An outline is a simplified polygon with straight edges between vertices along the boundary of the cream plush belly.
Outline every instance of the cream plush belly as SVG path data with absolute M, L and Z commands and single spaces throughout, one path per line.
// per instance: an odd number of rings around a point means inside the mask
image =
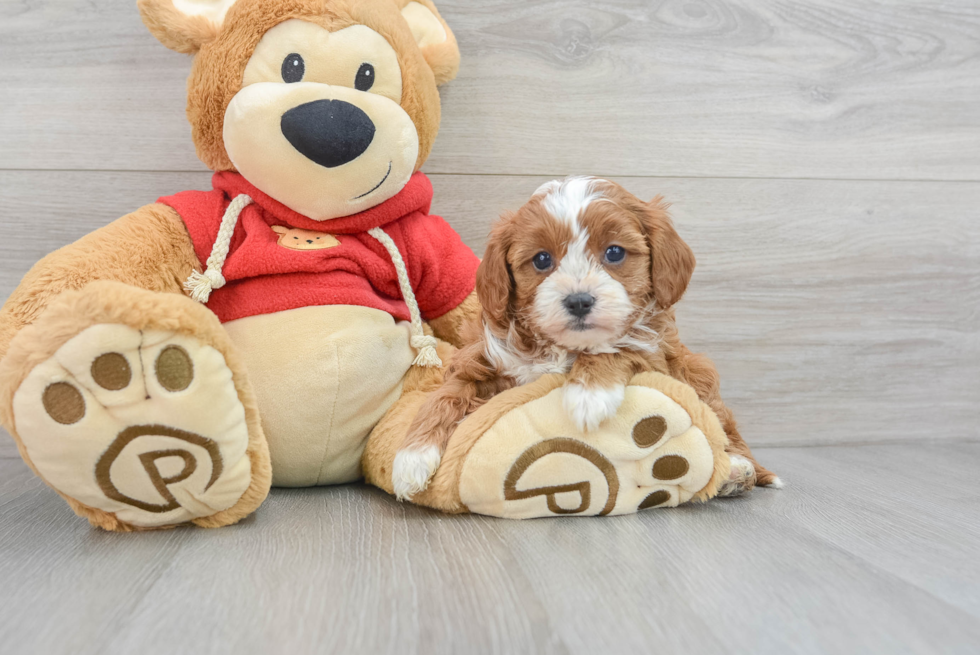
M 236 320 L 224 325 L 242 355 L 258 400 L 260 414 L 270 450 L 274 485 L 294 487 L 334 484 L 353 481 L 361 477 L 360 459 L 370 432 L 401 393 L 402 380 L 414 359 L 408 323 L 397 323 L 388 313 L 365 307 L 340 305 L 303 308 Z

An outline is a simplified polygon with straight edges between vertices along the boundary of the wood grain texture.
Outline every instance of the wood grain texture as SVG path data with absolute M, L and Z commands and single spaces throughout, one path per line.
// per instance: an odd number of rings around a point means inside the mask
M 980 376 L 980 183 L 669 179 L 620 178 L 627 188 L 644 198 L 663 193 L 672 203 L 676 224 L 700 260 L 689 293 L 677 308 L 683 337 L 689 346 L 713 356 L 721 372 L 724 392 L 751 444 L 780 445 L 980 439 L 976 415 Z M 0 298 L 5 298 L 30 266 L 43 255 L 157 197 L 186 188 L 209 188 L 207 173 L 0 172 L 0 216 L 5 217 L 5 237 L 0 243 Z M 446 217 L 477 253 L 482 253 L 490 223 L 501 210 L 518 207 L 545 178 L 513 176 L 432 176 L 435 189 L 434 211 Z M 45 193 L 57 184 L 58 194 Z
M 793 472 L 793 486 L 802 485 L 803 491 L 787 504 L 774 505 L 771 496 L 763 497 L 758 512 L 774 511 L 779 516 L 833 544 L 839 549 L 920 588 L 980 619 L 980 566 L 977 561 L 980 527 L 977 523 L 976 469 L 980 464 L 980 444 L 963 444 L 918 447 L 900 446 L 845 448 L 786 449 L 771 453 L 770 458 L 782 468 Z M 907 553 L 916 551 L 927 555 L 922 561 L 910 562 Z M 849 493 L 838 493 L 847 487 Z
M 428 163 L 431 172 L 556 175 L 587 169 L 607 175 L 948 179 L 980 180 L 980 11 L 971 0 L 894 3 L 812 0 L 762 3 L 743 0 L 604 0 L 497 0 L 483 3 L 443 0 L 439 6 L 458 36 L 463 56 L 460 77 L 445 89 L 442 134 Z M 0 84 L 5 93 L 0 108 L 0 168 L 135 170 L 200 170 L 182 111 L 189 58 L 163 49 L 144 28 L 131 0 L 79 3 L 68 0 L 27 0 L 0 4 Z
M 976 597 L 978 534 L 972 519 L 980 509 L 980 497 L 972 491 L 980 444 L 941 444 L 926 452 L 918 445 L 760 450 L 790 484 L 784 491 L 758 491 L 745 498 L 608 519 L 554 519 L 519 522 L 472 516 L 445 516 L 403 504 L 362 485 L 303 490 L 275 490 L 256 515 L 237 526 L 211 531 L 192 528 L 125 536 L 93 531 L 14 459 L 0 462 L 0 641 L 24 653 L 270 653 L 602 653 L 611 652 L 974 653 L 980 646 Z M 918 478 L 894 477 L 925 461 Z M 943 483 L 938 489 L 928 481 L 941 470 Z
M 7 459 L 16 459 L 20 457 L 15 443 L 6 431 L 0 428 L 0 460 Z

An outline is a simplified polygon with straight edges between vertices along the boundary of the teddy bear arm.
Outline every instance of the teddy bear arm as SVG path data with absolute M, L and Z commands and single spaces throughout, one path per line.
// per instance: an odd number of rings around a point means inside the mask
M 470 340 L 468 336 L 468 331 L 473 329 L 482 310 L 477 294 L 474 290 L 456 308 L 437 318 L 430 320 L 429 323 L 436 337 L 451 344 L 457 348 L 461 347 Z
M 27 274 L 0 310 L 0 360 L 5 355 L 12 339 L 23 327 L 33 322 L 60 292 L 79 289 L 91 282 L 99 280 L 118 281 L 152 291 L 182 293 L 183 282 L 199 264 L 190 239 L 182 220 L 175 210 L 163 204 L 152 204 L 141 208 L 44 257 Z

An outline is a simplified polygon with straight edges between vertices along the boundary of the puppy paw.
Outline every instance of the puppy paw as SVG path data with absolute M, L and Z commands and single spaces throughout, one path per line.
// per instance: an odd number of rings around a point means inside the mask
M 410 448 L 399 451 L 396 455 L 393 466 L 392 477 L 393 488 L 396 497 L 399 501 L 408 500 L 426 489 L 441 460 L 441 453 L 439 447 L 430 445 L 417 448 Z
M 625 397 L 625 385 L 618 385 L 607 388 L 599 388 L 587 387 L 581 384 L 572 382 L 565 386 L 563 396 L 563 407 L 578 429 L 582 431 L 588 431 L 595 430 L 605 420 L 616 414 Z
M 730 453 L 731 469 L 728 479 L 719 484 L 717 496 L 722 497 L 731 497 L 740 495 L 752 489 L 756 483 L 756 472 L 752 463 L 746 458 L 742 456 Z

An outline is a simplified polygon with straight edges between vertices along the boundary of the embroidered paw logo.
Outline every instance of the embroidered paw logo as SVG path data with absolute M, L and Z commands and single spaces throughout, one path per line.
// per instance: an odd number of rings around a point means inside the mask
M 563 412 L 559 389 L 505 415 L 477 441 L 467 458 L 460 480 L 460 498 L 471 511 L 512 518 L 564 515 L 617 515 L 655 507 L 672 507 L 689 500 L 707 485 L 714 471 L 714 455 L 703 433 L 692 423 L 689 415 L 675 402 L 661 392 L 647 387 L 629 386 L 620 412 L 597 430 L 581 435 Z M 505 453 L 512 453 L 511 464 L 502 470 L 497 468 Z M 486 492 L 495 487 L 500 490 L 497 496 Z
M 122 520 L 140 526 L 166 525 L 211 515 L 236 504 L 251 481 L 251 464 L 247 454 L 248 434 L 244 411 L 227 364 L 218 351 L 187 336 L 155 331 L 140 331 L 121 325 L 94 325 L 64 344 L 53 357 L 34 368 L 17 392 L 14 401 L 16 427 L 32 461 L 46 481 L 60 491 L 92 507 L 116 514 Z
M 283 226 L 272 226 L 272 230 L 279 235 L 278 245 L 292 250 L 319 250 L 339 246 L 340 241 L 330 234 L 301 229 L 290 228 Z
M 609 460 L 593 448 L 582 442 L 568 438 L 553 438 L 540 443 L 526 450 L 518 459 L 507 474 L 504 484 L 504 498 L 509 501 L 527 499 L 542 495 L 545 499 L 549 510 L 555 514 L 575 514 L 587 511 L 592 503 L 592 482 L 587 479 L 576 482 L 529 488 L 522 490 L 518 488 L 522 477 L 531 466 L 550 455 L 564 453 L 578 457 L 594 466 L 603 476 L 608 493 L 606 501 L 598 515 L 606 515 L 614 508 L 619 486 L 619 481 L 615 469 Z M 571 496 L 578 495 L 578 504 L 572 507 L 562 507 L 557 498 L 566 494 Z
M 161 425 L 133 426 L 122 431 L 96 464 L 96 481 L 106 497 L 150 513 L 165 513 L 181 508 L 181 503 L 169 487 L 185 481 L 200 472 L 197 487 L 204 487 L 200 490 L 205 493 L 221 475 L 223 467 L 220 451 L 214 442 L 197 434 Z M 146 495 L 140 480 L 134 480 L 130 472 L 120 472 L 114 481 L 113 466 L 117 461 L 127 462 L 131 457 L 138 460 L 155 492 L 163 499 L 163 503 L 144 500 L 133 496 Z M 153 446 L 149 450 L 138 441 L 144 437 L 155 437 Z M 174 442 L 170 448 L 159 448 L 159 442 L 166 440 Z M 117 486 L 117 481 L 124 487 L 132 487 L 129 495 Z M 170 460 L 179 461 L 179 469 L 174 469 Z

